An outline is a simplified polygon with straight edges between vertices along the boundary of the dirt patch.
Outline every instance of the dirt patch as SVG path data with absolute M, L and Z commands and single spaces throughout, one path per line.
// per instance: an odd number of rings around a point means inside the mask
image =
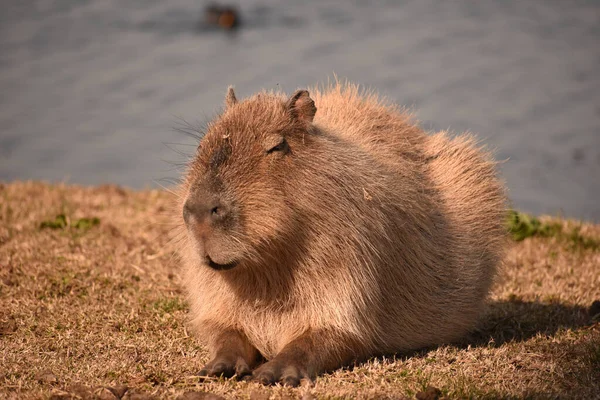
M 0 396 L 4 398 L 96 398 L 100 399 L 185 398 L 355 398 L 470 398 L 545 398 L 550 397 L 591 398 L 600 392 L 600 270 L 600 226 L 573 221 L 540 218 L 534 234 L 514 244 L 480 325 L 464 342 L 393 357 L 383 357 L 317 378 L 314 384 L 305 383 L 299 388 L 263 387 L 255 383 L 216 379 L 200 382 L 195 375 L 207 360 L 206 352 L 188 330 L 186 319 L 188 305 L 181 290 L 179 263 L 169 239 L 170 224 L 163 211 L 170 209 L 170 195 L 160 190 L 135 192 L 113 186 L 88 188 L 27 182 L 0 185 Z

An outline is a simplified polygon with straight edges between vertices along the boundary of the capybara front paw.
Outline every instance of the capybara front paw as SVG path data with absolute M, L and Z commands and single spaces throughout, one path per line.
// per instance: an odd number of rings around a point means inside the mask
M 247 375 L 251 375 L 251 370 L 246 362 L 243 358 L 239 357 L 235 361 L 224 357 L 216 357 L 204 366 L 198 374 L 199 375 L 205 377 L 218 377 L 222 376 L 228 378 L 230 378 L 235 375 L 239 378 L 242 378 Z
M 307 378 L 309 377 L 294 365 L 283 365 L 274 360 L 275 361 L 268 362 L 256 369 L 253 373 L 253 380 L 257 381 L 265 385 L 271 385 L 276 383 L 280 383 L 286 386 L 297 387 L 303 378 Z

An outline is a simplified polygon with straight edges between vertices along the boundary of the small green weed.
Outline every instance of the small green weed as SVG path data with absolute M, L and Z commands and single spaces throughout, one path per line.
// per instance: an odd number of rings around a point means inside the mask
M 600 240 L 580 234 L 581 227 L 575 227 L 569 232 L 565 232 L 562 225 L 557 222 L 542 222 L 538 218 L 511 209 L 506 221 L 506 225 L 514 241 L 521 241 L 529 237 L 544 237 L 548 238 L 552 237 L 556 238 L 565 244 L 568 249 L 572 251 L 579 250 L 591 250 L 595 251 L 600 250 Z M 552 259 L 556 258 L 557 254 L 554 250 L 550 255 Z
M 44 228 L 55 229 L 63 229 L 67 227 L 67 219 L 65 214 L 59 214 L 52 220 L 48 220 L 41 222 L 40 227 L 40 229 L 46 229 Z
M 520 241 L 532 236 L 551 237 L 559 235 L 562 231 L 562 226 L 558 223 L 542 223 L 538 218 L 511 209 L 507 218 L 507 227 L 512 236 L 515 241 Z
M 580 234 L 581 227 L 575 227 L 569 234 L 565 235 L 568 242 L 572 250 L 580 248 L 586 250 L 592 250 L 596 251 L 600 249 L 600 240 L 589 237 L 584 236 Z
M 91 228 L 100 224 L 100 219 L 96 217 L 92 217 L 94 218 L 82 218 L 76 221 L 73 225 L 73 228 L 86 230 Z
M 172 298 L 163 298 L 156 301 L 152 304 L 154 309 L 158 311 L 162 314 L 168 314 L 172 313 L 176 311 L 183 311 L 187 310 L 187 306 L 186 302 L 179 298 L 174 297 Z
M 71 227 L 80 230 L 87 230 L 91 228 L 100 224 L 100 219 L 96 217 L 88 218 L 81 218 L 72 223 L 70 221 L 65 214 L 59 214 L 53 219 L 40 222 L 40 229 L 65 229 L 70 226 Z

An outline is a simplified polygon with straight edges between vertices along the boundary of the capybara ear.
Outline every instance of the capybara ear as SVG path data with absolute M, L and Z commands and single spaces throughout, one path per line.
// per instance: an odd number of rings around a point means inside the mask
M 292 117 L 310 123 L 313 121 L 315 114 L 317 110 L 313 100 L 311 99 L 308 90 L 297 90 L 289 99 L 286 104 L 286 108 L 290 113 Z
M 225 104 L 227 109 L 231 107 L 236 104 L 238 102 L 234 92 L 233 86 L 229 86 L 227 92 L 225 100 Z

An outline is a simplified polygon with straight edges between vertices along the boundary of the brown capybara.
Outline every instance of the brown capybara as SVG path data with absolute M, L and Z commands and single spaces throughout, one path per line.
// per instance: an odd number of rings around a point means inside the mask
M 186 267 L 186 281 L 194 327 L 211 352 L 211 359 L 199 374 L 207 376 L 249 376 L 266 384 L 279 382 L 294 386 L 302 380 L 374 355 L 395 353 L 456 340 L 474 325 L 503 254 L 505 204 L 504 188 L 496 176 L 494 161 L 467 136 L 451 138 L 444 132 L 429 136 L 397 107 L 385 104 L 373 94 L 361 94 L 356 86 L 338 83 L 325 89 L 299 90 L 290 97 L 264 92 L 239 102 L 230 87 L 224 112 L 209 124 L 181 187 L 178 217 L 183 237 L 180 252 Z

